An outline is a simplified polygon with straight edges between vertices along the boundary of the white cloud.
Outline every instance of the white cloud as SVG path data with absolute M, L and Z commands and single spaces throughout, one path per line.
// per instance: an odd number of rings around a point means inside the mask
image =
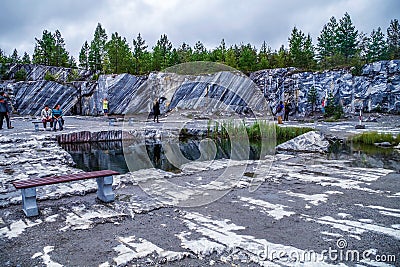
M 266 0 L 251 0 L 247 1 L 233 0 L 195 0 L 191 1 L 183 0 L 140 0 L 130 1 L 116 0 L 112 1 L 46 0 L 37 1 L 21 0 L 1 0 L 0 8 L 3 12 L 0 18 L 0 47 L 9 55 L 15 47 L 21 54 L 25 51 L 32 54 L 36 37 L 40 38 L 44 28 L 51 31 L 60 30 L 72 55 L 77 57 L 80 49 L 85 40 L 91 41 L 97 22 L 101 23 L 110 37 L 114 31 L 125 37 L 130 44 L 140 31 L 150 48 L 154 45 L 161 34 L 166 33 L 175 47 L 179 46 L 183 41 L 193 46 L 198 39 L 210 48 L 217 46 L 223 37 L 227 44 L 251 43 L 258 48 L 264 40 L 274 49 L 278 49 L 281 44 L 287 46 L 287 42 L 291 29 L 295 26 L 306 33 L 310 33 L 315 41 L 323 25 L 334 15 L 338 20 L 345 12 L 349 13 L 357 29 L 369 34 L 371 30 L 380 26 L 385 33 L 391 19 L 398 18 L 398 10 L 400 10 L 400 0 L 354 0 L 326 1 L 312 0 L 298 1 L 282 0 L 278 1 Z

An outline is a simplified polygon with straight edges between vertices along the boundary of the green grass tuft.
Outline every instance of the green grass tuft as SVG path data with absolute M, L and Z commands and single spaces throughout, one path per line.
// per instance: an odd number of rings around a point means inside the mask
M 367 144 L 371 145 L 375 143 L 388 142 L 394 145 L 399 143 L 400 141 L 400 134 L 397 134 L 397 136 L 392 135 L 394 134 L 388 133 L 379 133 L 375 131 L 370 131 L 372 132 L 365 132 L 358 134 L 355 135 L 350 138 L 350 142 L 351 141 L 355 143 L 360 143 Z
M 257 121 L 247 126 L 244 120 L 240 121 L 234 121 L 230 120 L 219 123 L 218 122 L 214 123 L 213 129 L 211 132 L 211 124 L 209 121 L 207 128 L 208 135 L 217 138 L 227 138 L 231 137 L 238 138 L 245 138 L 246 136 L 251 140 L 256 140 L 276 138 L 279 142 L 283 142 L 291 139 L 307 132 L 315 130 L 313 128 L 305 127 L 281 127 L 274 123 L 269 122 L 265 121 Z

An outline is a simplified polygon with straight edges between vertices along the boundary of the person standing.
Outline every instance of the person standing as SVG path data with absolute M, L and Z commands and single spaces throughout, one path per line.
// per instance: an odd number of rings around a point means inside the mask
M 102 102 L 103 106 L 103 108 L 104 116 L 108 116 L 108 111 L 109 113 L 108 106 L 108 99 L 106 98 L 104 98 Z
M 9 98 L 5 92 L 0 92 L 0 97 L 2 97 L 6 107 L 6 115 L 5 113 L 4 117 L 6 120 L 7 128 L 10 129 L 14 128 L 11 124 L 10 116 L 12 112 L 12 107 L 10 103 Z
M 4 97 L 3 96 L 3 92 L 1 92 L 0 95 L 0 130 L 4 129 L 3 128 L 3 121 L 5 117 L 6 119 L 7 113 L 7 104 Z
M 62 115 L 62 111 L 59 104 L 57 104 L 55 108 L 52 110 L 53 122 L 53 130 L 56 131 L 57 125 L 58 122 L 59 128 L 60 132 L 61 131 L 63 130 Z
M 47 122 L 51 123 L 50 124 L 50 128 L 53 128 L 53 126 L 52 111 L 47 104 L 45 107 L 41 112 L 42 121 L 44 129 L 46 130 Z
M 284 121 L 288 121 L 288 117 L 291 110 L 290 104 L 289 102 L 285 102 L 284 107 Z
M 325 98 L 322 98 L 321 105 L 321 110 L 324 115 L 325 113 L 325 106 L 326 105 L 325 101 L 326 103 Z
M 154 114 L 153 120 L 155 122 L 157 118 L 157 124 L 159 121 L 160 109 L 160 105 L 158 100 L 156 99 L 153 106 L 153 116 Z
M 284 111 L 284 108 L 283 101 L 279 101 L 281 102 L 279 103 L 276 109 L 276 113 L 278 122 L 278 124 L 283 124 L 282 119 Z

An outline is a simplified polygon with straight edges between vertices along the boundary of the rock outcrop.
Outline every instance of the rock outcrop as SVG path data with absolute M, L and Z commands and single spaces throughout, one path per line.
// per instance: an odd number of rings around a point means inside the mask
M 290 140 L 277 146 L 276 145 L 276 150 L 292 151 L 299 152 L 315 152 L 324 153 L 328 152 L 329 146 L 329 142 L 325 139 L 323 135 L 314 131 L 311 131 L 296 137 L 296 138 Z
M 400 113 L 400 60 L 393 60 L 391 61 L 381 61 L 364 65 L 360 76 L 352 75 L 352 69 L 343 69 L 319 72 L 301 72 L 294 68 L 271 69 L 254 72 L 250 76 L 263 92 L 268 101 L 275 107 L 280 100 L 288 100 L 292 106 L 292 113 L 303 115 L 311 111 L 311 107 L 307 100 L 307 96 L 308 92 L 313 85 L 316 88 L 318 96 L 317 110 L 321 110 L 321 100 L 332 93 L 336 101 L 342 103 L 345 113 L 349 113 L 361 109 L 365 111 L 373 111 L 395 113 Z
M 180 75 L 173 73 L 154 73 L 150 75 L 148 81 L 139 88 L 133 91 L 129 109 L 129 113 L 143 113 L 151 111 L 152 102 L 156 97 L 160 97 L 164 99 L 169 103 L 168 107 L 171 111 L 176 108 L 188 110 L 201 109 L 208 112 L 225 111 L 230 111 L 238 113 L 244 113 L 252 111 L 263 111 L 266 107 L 264 98 L 256 85 L 246 76 L 240 73 L 222 71 L 213 74 L 201 75 Z
M 287 100 L 292 106 L 292 115 L 304 116 L 312 109 L 307 101 L 307 93 L 313 85 L 316 89 L 318 96 L 317 111 L 321 109 L 321 99 L 332 93 L 337 101 L 343 105 L 345 113 L 350 113 L 360 109 L 367 111 L 379 111 L 400 114 L 400 60 L 374 62 L 364 66 L 359 76 L 352 75 L 352 69 L 343 69 L 320 72 L 301 72 L 294 68 L 269 69 L 251 73 L 250 78 L 254 83 L 239 74 L 231 72 L 219 72 L 213 75 L 191 76 L 185 76 L 183 80 L 175 74 L 167 73 L 153 73 L 148 76 L 136 76 L 128 74 L 112 75 L 101 75 L 97 80 L 93 80 L 93 75 L 90 71 L 34 65 L 24 65 L 18 64 L 9 66 L 8 71 L 5 76 L 10 80 L 0 80 L 0 90 L 5 90 L 11 95 L 14 110 L 20 115 L 38 115 L 44 104 L 52 106 L 60 102 L 65 114 L 99 115 L 102 111 L 101 101 L 106 96 L 109 101 L 109 109 L 111 114 L 125 114 L 129 112 L 146 113 L 151 111 L 152 101 L 158 97 L 165 97 L 170 109 L 176 108 L 189 109 L 197 109 L 201 107 L 209 111 L 230 109 L 240 113 L 245 113 L 251 110 L 269 110 L 262 98 L 263 94 L 269 105 L 273 107 L 281 100 Z M 18 82 L 12 79 L 20 69 L 25 69 L 26 80 Z M 58 81 L 47 81 L 43 78 L 49 71 Z M 257 88 L 251 91 L 247 88 Z M 70 82 L 71 78 L 76 81 Z

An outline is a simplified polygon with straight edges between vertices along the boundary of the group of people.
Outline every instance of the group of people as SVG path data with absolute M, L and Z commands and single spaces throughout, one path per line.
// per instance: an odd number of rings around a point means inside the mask
M 276 112 L 275 113 L 277 117 L 278 123 L 279 124 L 283 124 L 283 121 L 289 121 L 288 120 L 289 114 L 291 110 L 291 108 L 290 103 L 287 102 L 283 103 L 283 101 L 280 101 L 276 108 Z M 283 120 L 281 119 L 283 118 Z
M 50 123 L 50 128 L 52 128 L 55 132 L 58 124 L 58 130 L 63 130 L 64 121 L 63 117 L 63 113 L 60 105 L 58 104 L 51 110 L 47 104 L 41 112 L 41 118 L 43 125 L 44 129 L 46 129 L 48 123 Z M 5 92 L 0 92 L 0 130 L 4 129 L 3 128 L 3 124 L 5 118 L 7 127 L 9 129 L 15 128 L 11 124 L 10 116 L 12 113 L 12 107 L 10 103 L 10 100 L 8 96 Z
M 47 123 L 50 123 L 50 128 L 52 128 L 55 132 L 57 129 L 57 123 L 60 131 L 63 130 L 64 121 L 61 107 L 58 103 L 54 108 L 55 109 L 50 109 L 48 105 L 47 104 L 41 112 L 41 116 L 43 125 L 43 127 L 46 131 L 47 125 Z
M 9 102 L 9 98 L 5 92 L 0 92 L 0 130 L 4 129 L 3 128 L 3 123 L 4 119 L 6 120 L 7 128 L 10 129 L 14 128 L 11 124 L 10 116 L 12 112 L 12 108 L 10 103 Z

